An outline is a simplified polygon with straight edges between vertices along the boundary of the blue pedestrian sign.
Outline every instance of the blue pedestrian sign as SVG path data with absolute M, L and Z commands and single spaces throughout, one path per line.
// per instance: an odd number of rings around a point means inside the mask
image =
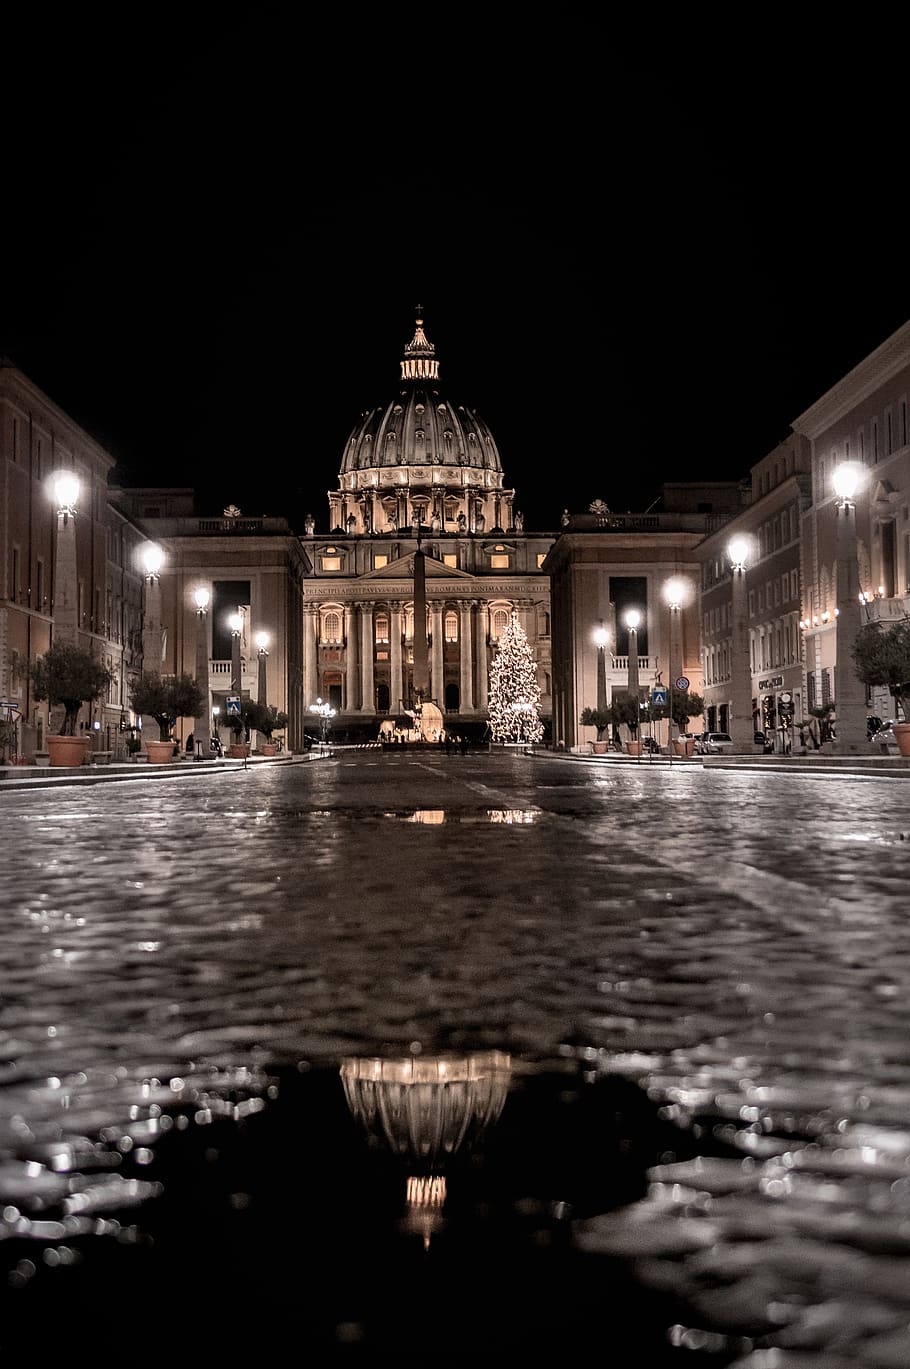
M 666 706 L 668 698 L 668 692 L 666 687 L 660 686 L 652 689 L 651 698 L 652 705 L 657 706 Z
M 241 698 L 238 696 L 228 696 L 226 699 L 226 712 L 228 716 L 234 715 L 239 716 L 241 713 Z

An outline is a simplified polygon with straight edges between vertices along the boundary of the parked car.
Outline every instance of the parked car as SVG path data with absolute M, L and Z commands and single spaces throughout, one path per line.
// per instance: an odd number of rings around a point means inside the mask
M 701 735 L 699 750 L 701 754 L 720 754 L 733 752 L 733 742 L 730 734 L 723 732 L 710 732 Z

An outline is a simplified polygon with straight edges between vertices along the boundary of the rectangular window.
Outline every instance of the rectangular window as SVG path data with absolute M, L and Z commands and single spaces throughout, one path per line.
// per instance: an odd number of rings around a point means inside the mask
M 542 567 L 546 558 L 546 553 L 537 553 L 537 567 L 540 568 Z
M 457 555 L 453 554 L 443 554 L 443 563 L 447 566 L 453 568 L 457 568 Z
M 900 400 L 900 438 L 901 446 L 906 446 L 908 441 L 907 418 L 907 403 L 905 399 Z
M 373 563 L 374 569 L 379 569 L 388 565 L 388 556 L 383 554 L 375 554 Z
M 496 569 L 508 569 L 510 565 L 510 559 L 508 555 L 492 554 L 490 558 L 491 568 Z
M 873 419 L 872 424 L 872 455 L 873 463 L 877 462 L 879 458 L 879 432 L 877 419 Z
M 18 602 L 19 594 L 19 548 L 14 545 L 11 549 L 10 570 L 10 600 L 15 603 Z
M 794 570 L 790 572 L 790 578 L 791 598 L 798 599 L 799 590 L 798 587 L 798 571 Z
M 341 558 L 337 556 L 330 557 L 326 556 L 321 558 L 321 567 L 324 572 L 341 571 Z
M 748 612 L 750 617 L 753 617 L 755 613 L 755 593 L 753 589 L 748 592 Z
M 35 576 L 35 597 L 33 605 L 37 610 L 41 611 L 44 606 L 44 566 L 43 562 L 40 558 L 36 561 Z

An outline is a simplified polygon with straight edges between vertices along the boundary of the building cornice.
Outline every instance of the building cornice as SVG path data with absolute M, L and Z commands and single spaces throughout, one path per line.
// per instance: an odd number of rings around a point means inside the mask
M 910 365 L 910 321 L 899 329 L 834 385 L 812 405 L 790 423 L 793 431 L 814 440 L 870 396 L 895 375 Z

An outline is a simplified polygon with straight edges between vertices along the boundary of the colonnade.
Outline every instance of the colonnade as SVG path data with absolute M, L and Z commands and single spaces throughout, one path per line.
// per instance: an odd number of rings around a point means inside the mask
M 305 606 L 304 655 L 304 694 L 309 703 L 328 692 L 323 683 L 326 673 L 342 674 L 344 682 L 342 713 L 375 715 L 377 673 L 386 674 L 384 662 L 377 672 L 376 651 L 386 645 L 375 641 L 375 624 L 377 611 L 389 615 L 388 666 L 390 711 L 397 711 L 399 701 L 408 697 L 405 654 L 406 603 L 399 601 L 363 600 L 343 607 L 343 642 L 322 641 L 320 606 L 312 603 Z M 459 714 L 483 713 L 487 710 L 490 645 L 489 602 L 482 599 L 430 600 L 427 605 L 430 640 L 430 694 L 445 712 L 445 615 L 454 611 L 458 616 L 458 660 Z M 530 605 L 523 603 L 519 607 L 519 618 Z M 330 651 L 335 659 L 326 659 Z

